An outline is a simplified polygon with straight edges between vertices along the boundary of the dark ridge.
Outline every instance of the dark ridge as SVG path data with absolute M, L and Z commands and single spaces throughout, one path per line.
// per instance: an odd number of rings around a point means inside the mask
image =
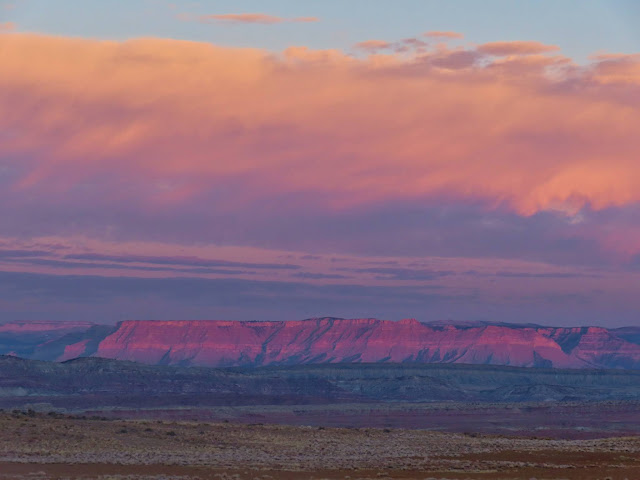
M 98 358 L 79 358 L 60 363 L 29 360 L 8 356 L 0 356 L 0 409 L 30 404 L 46 404 L 58 408 L 91 408 L 100 406 L 142 408 L 177 406 L 330 404 L 392 402 L 529 402 L 533 401 L 568 402 L 636 401 L 640 396 L 640 371 L 527 368 L 488 365 L 380 363 L 372 364 L 328 364 L 235 368 L 217 368 L 147 365 L 132 362 Z

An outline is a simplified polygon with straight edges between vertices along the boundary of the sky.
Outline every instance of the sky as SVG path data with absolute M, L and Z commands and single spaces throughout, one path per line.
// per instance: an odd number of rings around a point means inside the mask
M 289 320 L 321 316 L 460 321 L 477 320 L 550 325 L 640 325 L 640 30 L 640 3 L 633 1 L 458 1 L 400 0 L 300 1 L 0 0 L 0 321 L 85 320 L 108 324 L 127 319 Z

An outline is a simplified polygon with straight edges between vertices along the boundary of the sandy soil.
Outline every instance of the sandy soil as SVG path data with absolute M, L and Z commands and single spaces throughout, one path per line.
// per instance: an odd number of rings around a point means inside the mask
M 177 422 L 138 420 L 108 420 L 73 418 L 40 414 L 2 413 L 0 417 L 0 480 L 49 479 L 128 479 L 132 480 L 163 479 L 323 479 L 517 479 L 629 479 L 640 479 L 640 437 L 616 437 L 586 440 L 567 440 L 446 433 L 404 429 L 336 428 L 224 423 Z

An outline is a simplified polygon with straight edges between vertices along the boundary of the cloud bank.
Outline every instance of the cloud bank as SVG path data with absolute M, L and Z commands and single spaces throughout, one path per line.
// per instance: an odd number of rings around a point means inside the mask
M 200 193 L 216 189 L 232 179 L 242 181 L 244 191 L 228 192 L 227 206 L 267 197 L 277 192 L 307 192 L 318 194 L 328 209 L 397 199 L 442 198 L 484 203 L 490 207 L 505 206 L 526 216 L 550 208 L 574 213 L 586 205 L 596 209 L 633 204 L 640 201 L 638 152 L 640 60 L 624 56 L 597 60 L 583 68 L 564 57 L 539 55 L 542 46 L 517 43 L 483 45 L 474 50 L 438 50 L 414 56 L 379 55 L 359 60 L 337 51 L 315 51 L 295 46 L 279 54 L 259 50 L 223 48 L 201 43 L 154 39 L 109 42 L 6 33 L 0 37 L 0 126 L 4 135 L 0 154 L 12 191 L 67 192 L 97 180 L 116 195 L 124 181 L 139 185 L 149 207 L 189 201 Z M 487 51 L 508 57 L 485 57 Z
M 588 268 L 556 267 L 533 262 L 455 258 L 389 258 L 357 256 L 331 256 L 219 247 L 188 247 L 166 244 L 107 242 L 44 238 L 23 241 L 0 238 L 0 305 L 5 319 L 88 319 L 110 323 L 127 318 L 185 318 L 290 319 L 324 315 L 403 317 L 414 315 L 425 321 L 445 318 L 522 321 L 562 324 L 606 323 L 612 326 L 631 322 L 640 305 L 636 290 L 637 279 L 606 271 L 596 274 Z
M 627 319 L 638 310 L 635 291 L 640 253 L 640 136 L 640 56 L 601 53 L 585 65 L 578 65 L 553 46 L 530 42 L 497 42 L 458 49 L 413 39 L 361 42 L 366 59 L 336 50 L 312 50 L 298 45 L 279 52 L 152 38 L 115 42 L 8 32 L 0 34 L 0 236 L 13 237 L 0 251 L 0 269 L 9 274 L 0 308 L 20 316 L 38 313 L 12 301 L 11 275 L 46 275 L 24 279 L 54 284 L 58 276 L 74 274 L 73 286 L 84 276 L 131 278 L 179 278 L 178 284 L 190 285 L 186 277 L 196 277 L 203 293 L 211 283 L 257 288 L 265 282 L 281 282 L 278 298 L 249 296 L 262 307 L 272 302 L 274 312 L 286 311 L 287 290 L 291 284 L 316 285 L 297 300 L 296 316 L 337 314 L 339 305 L 356 314 L 365 297 L 341 298 L 333 312 L 305 311 L 307 298 L 349 284 L 394 296 L 405 286 L 413 287 L 421 308 L 440 304 L 438 313 L 471 314 L 475 305 L 508 316 L 533 303 L 576 318 L 619 305 Z M 110 246 L 90 249 L 29 246 L 29 239 L 48 236 L 108 239 Z M 260 247 L 272 253 L 259 255 L 197 250 L 197 245 Z M 402 297 L 377 300 L 381 313 L 396 308 Z M 496 266 L 497 259 L 539 263 L 506 269 Z M 429 38 L 459 38 L 446 32 L 430 32 Z M 155 251 L 152 241 L 161 241 L 171 246 Z M 114 291 L 127 295 L 125 280 Z M 360 260 L 345 261 L 341 255 L 358 255 Z M 433 265 L 434 256 L 451 259 Z M 123 241 L 143 242 L 133 249 Z M 553 307 L 570 297 L 569 306 Z

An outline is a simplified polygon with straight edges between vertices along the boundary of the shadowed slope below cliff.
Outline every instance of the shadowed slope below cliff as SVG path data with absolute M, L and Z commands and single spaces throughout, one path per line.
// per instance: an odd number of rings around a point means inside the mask
M 640 371 L 571 369 L 536 369 L 483 365 L 339 364 L 217 369 L 200 367 L 156 366 L 99 358 L 81 358 L 60 363 L 20 359 L 16 357 L 0 356 L 0 406 L 11 407 L 28 403 L 45 403 L 62 408 L 85 408 L 95 406 L 125 406 L 139 408 L 168 406 L 322 404 L 385 402 L 429 402 L 438 401 L 481 402 L 555 402 L 634 401 L 640 397 Z

